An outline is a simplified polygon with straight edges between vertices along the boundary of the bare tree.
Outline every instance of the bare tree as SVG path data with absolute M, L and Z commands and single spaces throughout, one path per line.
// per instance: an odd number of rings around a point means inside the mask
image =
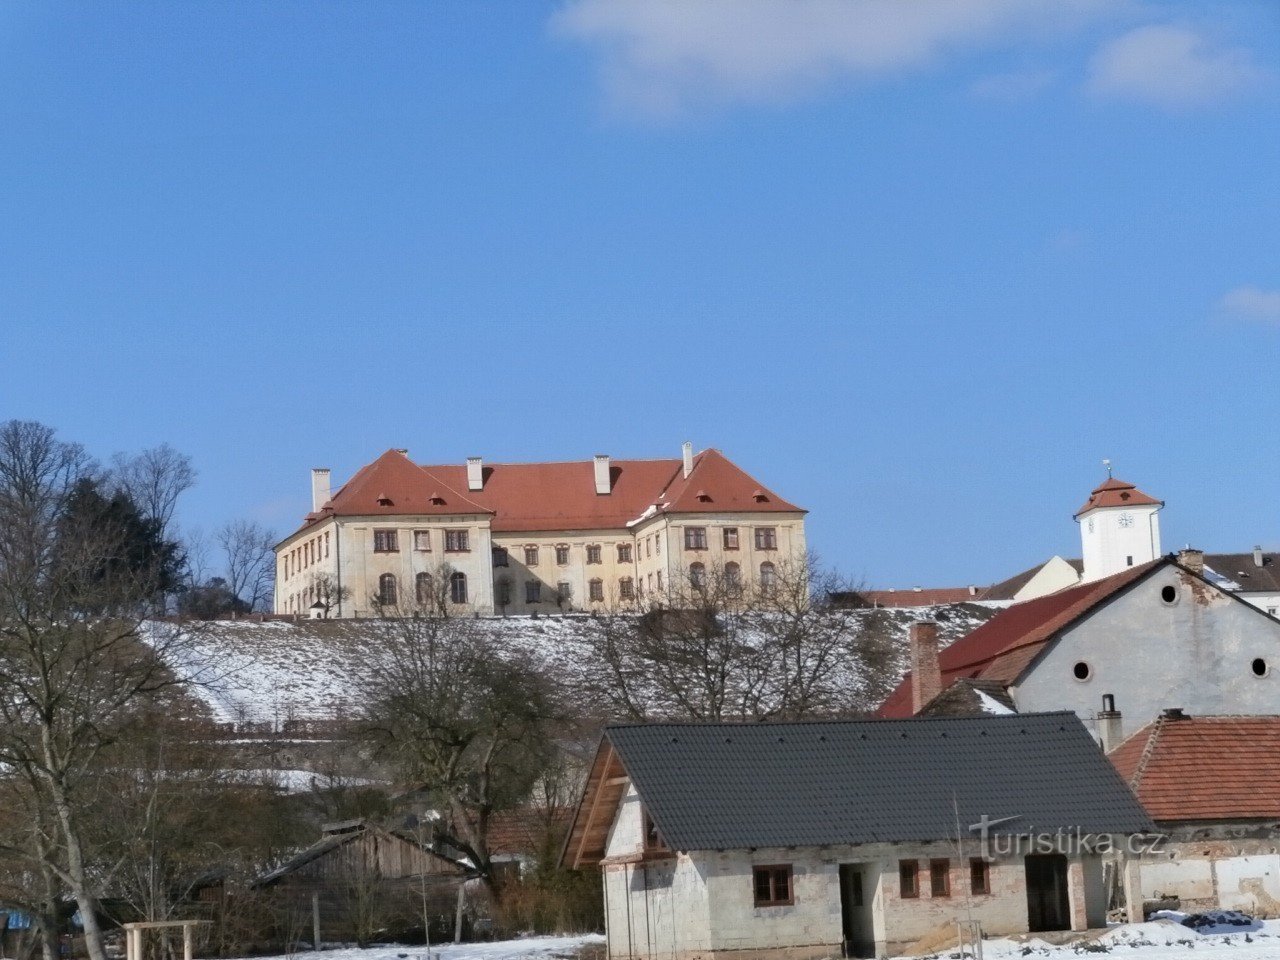
M 276 541 L 275 534 L 255 521 L 241 519 L 229 522 L 217 531 L 215 538 L 221 548 L 225 565 L 225 579 L 232 593 L 252 609 L 262 609 L 270 605 L 273 592 L 275 565 L 274 545 Z
M 0 426 L 0 764 L 28 771 L 41 808 L 48 811 L 55 848 L 42 861 L 76 899 L 91 960 L 105 960 L 97 905 L 97 879 L 90 867 L 86 843 L 89 794 L 102 757 L 144 702 L 177 683 L 164 660 L 180 652 L 188 637 L 177 628 L 154 632 L 143 642 L 143 622 L 152 609 L 160 578 L 170 572 L 154 564 L 134 562 L 123 538 L 133 535 L 115 509 L 95 516 L 72 509 L 77 497 L 82 498 L 89 464 L 80 447 L 57 440 L 53 430 L 37 423 L 11 421 Z
M 158 446 L 133 455 L 116 454 L 112 461 L 114 478 L 145 516 L 158 522 L 163 533 L 171 530 L 176 506 L 180 496 L 194 485 L 197 476 L 190 457 L 181 453 L 165 442 Z

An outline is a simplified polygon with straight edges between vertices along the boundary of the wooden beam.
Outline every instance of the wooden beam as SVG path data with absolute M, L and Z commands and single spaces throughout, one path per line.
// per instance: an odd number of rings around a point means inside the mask
M 582 827 L 582 835 L 574 858 L 573 869 L 580 868 L 588 833 L 593 823 L 605 786 L 605 778 L 609 771 L 614 754 L 612 745 L 606 741 L 606 746 L 600 778 L 585 822 Z

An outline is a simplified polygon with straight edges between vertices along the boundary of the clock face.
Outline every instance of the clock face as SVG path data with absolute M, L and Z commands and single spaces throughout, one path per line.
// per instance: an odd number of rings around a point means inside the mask
M 1094 532 L 1094 520 L 1092 517 L 1087 520 L 1087 528 L 1090 533 Z
M 1124 528 L 1132 527 L 1134 521 L 1133 517 L 1130 513 L 1126 512 L 1121 514 L 1118 519 L 1119 525 Z

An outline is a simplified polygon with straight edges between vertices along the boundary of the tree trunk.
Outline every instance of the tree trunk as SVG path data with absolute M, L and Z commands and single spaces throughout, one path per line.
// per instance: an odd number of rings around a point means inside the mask
M 104 948 L 101 929 L 98 922 L 96 897 L 91 893 L 79 835 L 75 825 L 71 807 L 62 784 L 53 772 L 57 768 L 47 729 L 43 737 L 45 768 L 42 772 L 50 789 L 51 797 L 66 851 L 66 866 L 70 889 L 79 909 L 85 940 L 85 945 L 91 960 L 108 960 Z

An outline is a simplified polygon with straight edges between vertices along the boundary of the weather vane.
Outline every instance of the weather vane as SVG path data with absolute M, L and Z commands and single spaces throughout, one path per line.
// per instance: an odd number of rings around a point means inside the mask
M 1112 471 L 1112 463 L 1109 458 L 1105 458 L 1101 461 L 1107 471 L 1109 480 L 1113 476 Z

